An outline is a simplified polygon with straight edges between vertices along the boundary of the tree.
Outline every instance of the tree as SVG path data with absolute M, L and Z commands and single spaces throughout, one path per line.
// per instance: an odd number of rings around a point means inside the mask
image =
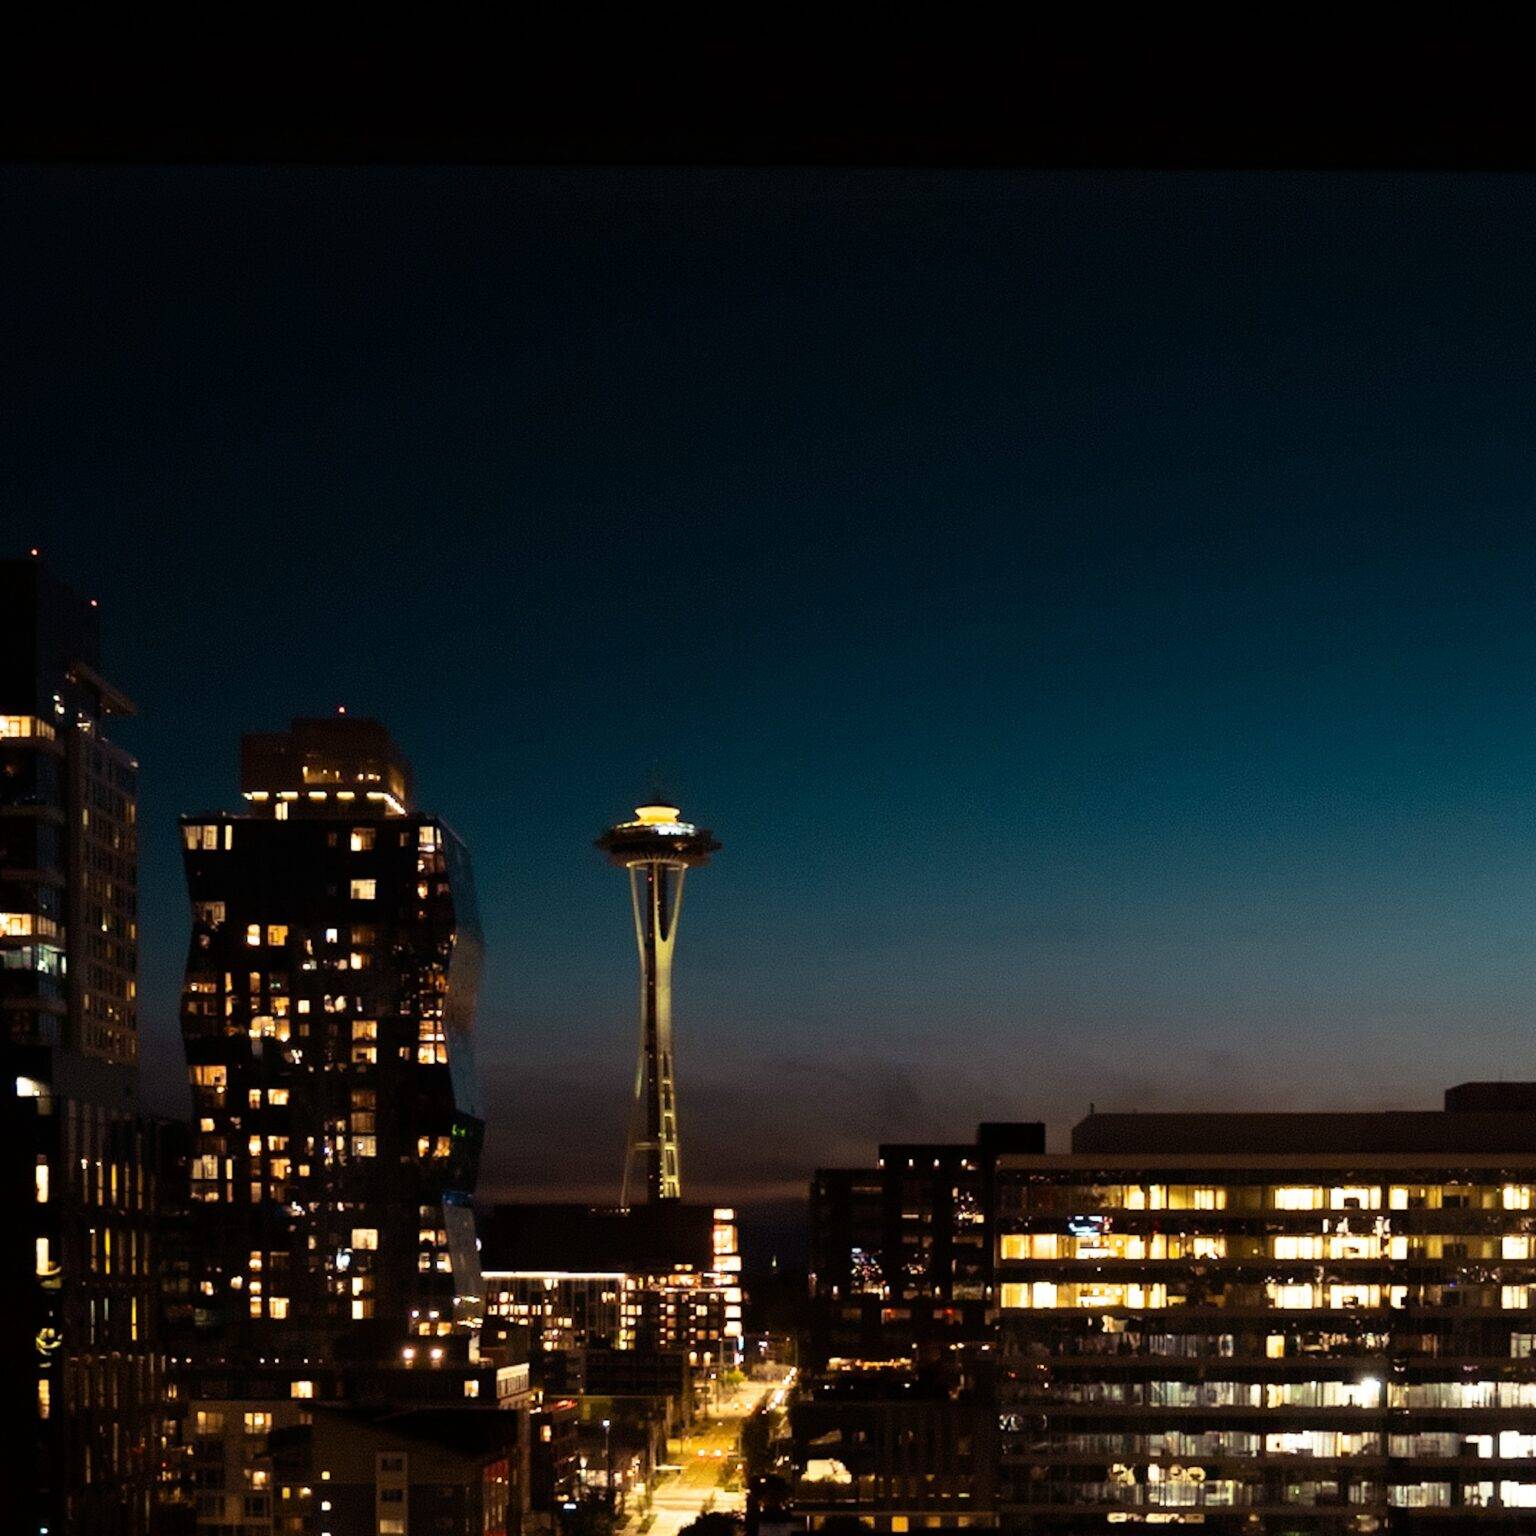
M 563 1512 L 562 1528 L 566 1536 L 612 1536 L 615 1523 L 612 1511 L 608 1508 L 605 1499 L 588 1497 L 582 1499 L 575 1510 Z
M 740 1517 L 720 1511 L 709 1511 L 699 1515 L 688 1525 L 681 1529 L 679 1536 L 741 1536 L 743 1525 Z

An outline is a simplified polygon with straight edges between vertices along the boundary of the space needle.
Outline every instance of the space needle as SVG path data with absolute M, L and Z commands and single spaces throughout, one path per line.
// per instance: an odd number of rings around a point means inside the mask
M 678 807 L 653 804 L 637 807 L 634 820 L 612 826 L 595 842 L 614 865 L 628 869 L 640 962 L 641 1042 L 625 1159 L 621 1200 L 628 1207 L 632 1191 L 650 1201 L 680 1199 L 679 1145 L 671 1015 L 671 971 L 684 879 L 687 869 L 704 865 L 721 846 L 707 830 L 682 821 Z

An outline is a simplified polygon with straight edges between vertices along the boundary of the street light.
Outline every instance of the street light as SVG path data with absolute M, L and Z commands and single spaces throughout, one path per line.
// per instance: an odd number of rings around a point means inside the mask
M 606 1418 L 601 1422 L 604 1433 L 605 1488 L 607 1506 L 610 1512 L 614 1509 L 612 1460 L 611 1455 L 611 1420 Z

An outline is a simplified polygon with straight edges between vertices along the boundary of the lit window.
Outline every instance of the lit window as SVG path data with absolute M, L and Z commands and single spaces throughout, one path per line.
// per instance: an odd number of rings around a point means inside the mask
M 30 738 L 35 736 L 54 740 L 56 736 L 55 728 L 50 722 L 35 717 L 19 715 L 0 715 L 0 738 Z
M 1272 1305 L 1281 1309 L 1311 1309 L 1314 1305 L 1314 1286 L 1308 1282 L 1299 1284 L 1271 1284 L 1268 1289 Z
M 467 1379 L 464 1383 L 464 1394 L 466 1398 L 477 1398 L 479 1394 L 480 1382 L 475 1379 Z
M 1379 1186 L 1352 1186 L 1350 1187 L 1335 1187 L 1330 1190 L 1329 1205 L 1332 1209 L 1379 1209 L 1381 1205 L 1381 1190 Z
M 275 1319 L 286 1319 L 289 1308 L 289 1301 L 287 1297 L 272 1296 L 267 1299 L 268 1315 Z
M 288 937 L 288 924 L 273 924 L 267 926 L 267 945 L 275 947 L 286 945 Z
M 1314 1187 L 1276 1187 L 1273 1193 L 1274 1208 L 1282 1210 L 1309 1210 L 1322 1208 L 1322 1190 Z
M 352 900 L 366 900 L 370 901 L 376 899 L 376 880 L 370 879 L 355 879 L 350 882 L 350 892 Z
M 1319 1235 L 1292 1235 L 1274 1237 L 1274 1258 L 1284 1260 L 1309 1260 L 1322 1258 L 1324 1254 L 1324 1239 Z
M 1001 1239 L 1001 1256 L 1004 1260 L 1017 1259 L 1053 1259 L 1059 1257 L 1060 1238 L 1055 1234 L 1024 1235 L 1016 1234 L 1006 1234 Z
M 376 830 L 371 827 L 354 827 L 351 832 L 350 839 L 350 851 L 355 852 L 362 852 L 371 851 L 375 845 Z
M 315 1383 L 311 1380 L 297 1380 L 291 1383 L 290 1392 L 292 1398 L 299 1399 L 312 1399 L 315 1395 Z
M 38 1156 L 35 1171 L 35 1198 L 37 1203 L 44 1204 L 49 1201 L 50 1187 L 49 1165 L 45 1157 Z

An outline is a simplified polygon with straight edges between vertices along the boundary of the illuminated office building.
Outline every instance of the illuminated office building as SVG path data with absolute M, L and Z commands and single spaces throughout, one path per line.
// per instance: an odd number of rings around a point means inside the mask
M 129 700 L 101 675 L 97 611 L 30 559 L 0 562 L 0 1050 L 4 1055 L 6 1189 L 12 1236 L 6 1247 L 5 1402 L 21 1478 L 8 1479 L 16 1530 L 136 1533 L 147 1529 L 166 1444 L 164 1361 L 158 1341 L 156 1211 L 170 1128 L 137 1113 L 137 763 L 107 735 L 112 719 L 133 713 Z
M 679 1199 L 681 1192 L 677 1106 L 672 1034 L 671 995 L 672 965 L 686 870 L 703 865 L 720 846 L 709 831 L 681 821 L 677 807 L 647 804 L 636 809 L 636 820 L 613 826 L 597 840 L 597 846 L 629 873 L 640 966 L 641 998 L 641 1041 L 621 1194 L 622 1205 L 641 1194 L 649 1201 Z
M 478 1353 L 483 1308 L 472 1203 L 483 1129 L 477 1115 L 471 1036 L 482 949 L 468 853 L 443 819 L 412 808 L 410 767 L 378 722 L 340 716 L 296 721 L 288 732 L 244 738 L 241 781 L 248 812 L 184 817 L 181 828 L 193 923 L 181 1016 L 194 1104 L 190 1192 L 198 1239 L 193 1277 L 198 1327 L 192 1393 L 210 1473 L 199 1499 L 202 1526 L 260 1530 L 273 1516 L 266 1482 L 220 1475 L 235 1453 L 215 1443 L 299 1423 L 313 1400 L 488 1400 L 501 1394 L 496 1371 Z
M 1004 1353 L 999 1412 L 1003 1514 L 1013 1529 L 1058 1533 L 1192 1524 L 1211 1532 L 1536 1530 L 1536 1085 L 1490 1084 L 1451 1089 L 1443 1112 L 1358 1114 L 1091 1115 L 1075 1129 L 1070 1155 L 1003 1157 L 998 1168 L 998 1276 Z

